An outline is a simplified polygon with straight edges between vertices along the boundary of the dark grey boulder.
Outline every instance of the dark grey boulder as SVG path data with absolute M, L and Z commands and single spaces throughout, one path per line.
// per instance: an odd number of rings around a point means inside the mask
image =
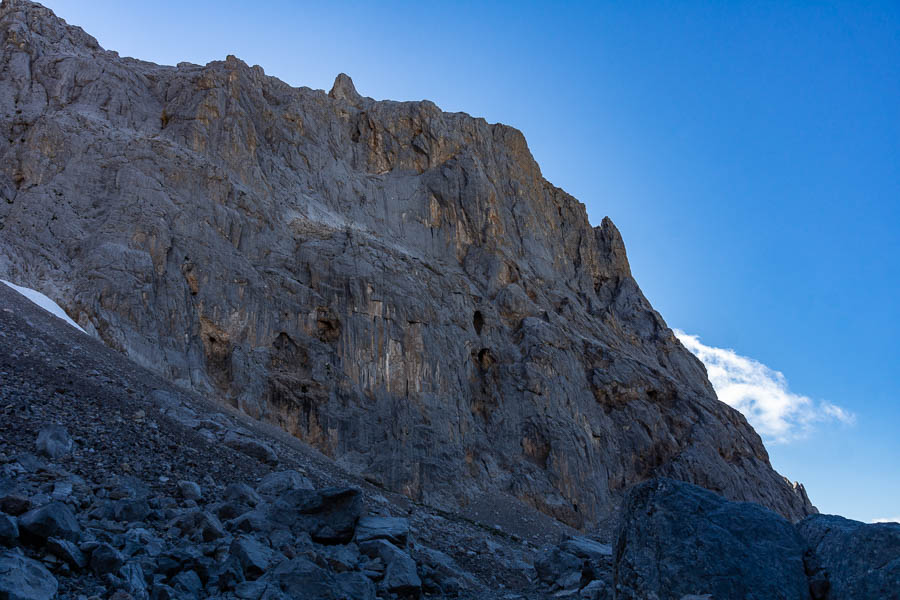
M 294 470 L 287 470 L 278 472 L 270 473 L 263 478 L 257 487 L 257 493 L 268 496 L 278 496 L 288 491 L 297 490 L 310 490 L 314 489 L 313 484 L 305 476 Z
M 20 492 L 13 490 L 9 490 L 0 494 L 0 511 L 13 516 L 18 516 L 34 508 L 34 504 L 28 496 Z
M 257 540 L 248 536 L 244 535 L 236 538 L 232 543 L 229 550 L 230 555 L 236 559 L 242 570 L 244 575 L 248 579 L 253 580 L 263 575 L 270 566 L 275 553 L 269 548 Z
M 165 545 L 165 541 L 161 538 L 153 534 L 150 530 L 144 528 L 136 527 L 129 530 L 123 534 L 123 553 L 127 556 L 133 556 L 139 554 L 145 554 L 150 557 L 158 556 L 163 552 Z
M 379 558 L 385 566 L 384 575 L 379 588 L 392 593 L 407 594 L 415 594 L 421 589 L 422 583 L 418 575 L 415 562 L 409 554 L 384 539 L 377 539 L 360 543 L 359 548 L 361 553 L 371 558 Z
M 252 510 L 250 506 L 236 501 L 229 501 L 210 504 L 205 507 L 223 523 L 237 518 Z
M 17 540 L 19 536 L 19 530 L 17 520 L 15 517 L 2 513 L 0 513 L 0 544 L 11 544 Z
M 264 581 L 244 581 L 234 586 L 234 596 L 240 600 L 259 600 L 270 584 Z
M 357 572 L 344 572 L 334 575 L 335 587 L 335 598 L 351 600 L 375 600 L 376 596 L 376 589 L 374 584 L 369 578 L 362 574 Z
M 810 581 L 810 590 L 815 600 L 860 599 L 900 599 L 900 524 L 894 523 L 867 524 L 834 515 L 812 515 L 795 526 L 806 543 L 806 565 Z
M 214 515 L 208 511 L 197 509 L 193 509 L 181 515 L 174 520 L 172 525 L 179 528 L 183 534 L 187 535 L 191 539 L 196 541 L 209 542 L 220 538 L 226 535 L 227 533 L 221 521 Z
M 419 545 L 415 546 L 415 557 L 423 574 L 423 589 L 428 585 L 430 592 L 443 594 L 453 597 L 463 590 L 476 588 L 478 584 L 477 579 L 463 568 L 449 555 L 441 551 Z
M 326 488 L 319 490 L 294 490 L 283 494 L 266 507 L 266 520 L 273 525 L 286 527 L 295 533 L 305 530 L 317 543 L 328 544 L 345 544 L 352 540 L 357 522 L 360 517 L 363 507 L 362 499 L 359 490 L 352 488 Z
M 91 551 L 90 566 L 94 573 L 101 576 L 109 573 L 113 574 L 117 573 L 124 563 L 126 559 L 118 550 L 108 543 L 101 543 Z
M 342 572 L 354 570 L 360 561 L 360 553 L 357 545 L 352 543 L 345 545 L 335 545 L 322 547 L 319 556 L 323 558 L 328 567 L 335 572 Z
M 49 600 L 56 595 L 58 584 L 54 576 L 41 564 L 14 551 L 7 551 L 0 554 L 0 599 L 7 600 Z
M 193 570 L 188 570 L 180 572 L 173 577 L 171 583 L 178 594 L 177 598 L 199 598 L 203 591 L 203 584 L 201 579 L 197 573 Z
M 152 512 L 147 500 L 140 498 L 125 498 L 115 501 L 111 505 L 112 518 L 118 521 L 129 522 L 142 521 Z
M 252 533 L 254 532 L 267 533 L 274 529 L 273 524 L 269 519 L 267 514 L 270 509 L 269 507 L 259 508 L 245 512 L 239 516 L 226 522 L 228 529 L 234 532 Z M 286 515 L 281 520 L 291 523 L 293 519 Z
M 281 563 L 271 572 L 270 580 L 278 586 L 281 591 L 294 600 L 327 600 L 336 598 L 333 578 L 329 572 L 305 558 L 299 557 Z
M 75 541 L 80 536 L 81 528 L 72 510 L 68 505 L 58 502 L 52 502 L 43 506 L 33 509 L 19 517 L 19 526 L 21 531 L 26 532 L 31 537 L 45 540 L 50 537 L 56 537 Z
M 252 507 L 256 506 L 260 502 L 261 498 L 257 492 L 247 484 L 239 483 L 231 483 L 225 489 L 223 495 L 223 499 L 228 502 L 243 504 Z
M 380 584 L 383 589 L 393 593 L 406 595 L 417 594 L 421 588 L 422 583 L 417 573 L 415 561 L 408 555 L 403 554 L 395 557 L 391 562 L 387 564 L 383 579 Z
M 549 586 L 556 586 L 566 589 L 578 589 L 582 580 L 583 559 L 559 547 L 545 547 L 534 560 L 534 567 L 540 581 Z
M 675 480 L 660 478 L 640 484 L 630 491 L 623 505 L 622 518 L 615 545 L 614 576 L 618 599 L 633 599 L 657 596 L 662 600 L 679 599 L 686 595 L 711 594 L 713 598 L 740 598 L 745 600 L 808 599 L 809 593 L 803 562 L 803 541 L 789 522 L 773 512 L 757 504 L 731 502 L 703 488 Z
M 223 442 L 227 446 L 238 451 L 267 464 L 277 464 L 279 460 L 277 455 L 272 447 L 264 442 L 243 434 L 233 431 L 228 431 L 225 435 Z
M 87 566 L 88 560 L 84 553 L 72 542 L 68 540 L 57 538 L 49 538 L 47 541 L 47 548 L 49 552 L 72 567 L 78 569 L 82 569 Z
M 406 545 L 409 533 L 409 524 L 408 519 L 397 517 L 364 516 L 359 519 L 356 528 L 355 537 L 356 541 L 361 542 L 376 539 L 385 539 L 401 547 L 405 547 Z
M 202 497 L 202 492 L 200 487 L 196 482 L 185 480 L 180 480 L 177 485 L 181 497 L 185 499 L 199 501 Z
M 613 551 L 612 546 L 583 537 L 570 537 L 560 544 L 561 549 L 583 559 L 600 561 L 611 559 Z
M 65 456 L 71 452 L 73 445 L 73 441 L 65 427 L 60 425 L 54 424 L 43 428 L 39 433 L 36 442 L 36 446 L 38 453 L 52 459 L 59 459 Z
M 179 600 L 182 596 L 173 588 L 163 583 L 155 583 L 153 586 L 150 598 L 153 600 Z
M 142 566 L 136 562 L 129 562 L 121 567 L 119 574 L 124 583 L 125 588 L 134 598 L 147 598 L 147 585 L 146 580 Z

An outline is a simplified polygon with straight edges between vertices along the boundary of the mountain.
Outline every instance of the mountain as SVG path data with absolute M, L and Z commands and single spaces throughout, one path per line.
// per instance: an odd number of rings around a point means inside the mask
M 290 86 L 232 57 L 204 65 L 163 66 L 120 56 L 42 6 L 23 0 L 4 0 L 0 10 L 0 278 L 39 290 L 57 302 L 85 331 L 166 380 L 274 425 L 321 451 L 347 473 L 426 505 L 449 510 L 521 502 L 576 528 L 591 528 L 612 517 L 628 488 L 659 475 L 693 483 L 733 500 L 757 502 L 794 521 L 815 511 L 802 488 L 773 471 L 762 442 L 741 414 L 718 401 L 701 364 L 682 346 L 642 294 L 631 274 L 622 238 L 610 219 L 592 228 L 582 204 L 544 179 L 519 130 L 459 113 L 444 113 L 431 102 L 376 101 L 358 94 L 348 76 L 339 74 L 330 92 Z

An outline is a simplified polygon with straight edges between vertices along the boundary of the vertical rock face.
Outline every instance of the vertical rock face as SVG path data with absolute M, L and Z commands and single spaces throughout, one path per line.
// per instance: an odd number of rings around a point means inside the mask
M 161 66 L 118 56 L 40 6 L 23 0 L 4 0 L 0 19 L 0 277 L 35 287 L 59 301 L 82 327 L 140 363 L 184 385 L 218 396 L 318 447 L 345 467 L 411 497 L 442 506 L 458 506 L 485 494 L 507 493 L 578 527 L 606 517 L 628 486 L 661 474 L 696 483 L 733 499 L 757 501 L 792 519 L 814 511 L 803 493 L 772 470 L 760 439 L 741 415 L 717 400 L 701 364 L 684 349 L 641 293 L 630 272 L 622 239 L 609 218 L 592 228 L 582 204 L 543 179 L 520 131 L 439 109 L 433 103 L 376 101 L 360 96 L 347 75 L 340 75 L 330 93 L 290 86 L 233 57 L 206 65 Z

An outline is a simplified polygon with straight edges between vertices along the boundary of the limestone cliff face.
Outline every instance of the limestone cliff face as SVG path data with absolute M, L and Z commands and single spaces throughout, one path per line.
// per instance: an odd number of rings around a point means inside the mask
M 343 74 L 330 92 L 292 87 L 233 57 L 206 65 L 161 66 L 119 56 L 41 6 L 22 0 L 5 0 L 0 13 L 0 276 L 40 289 L 61 303 L 84 328 L 167 378 L 221 398 L 306 440 L 354 472 L 425 502 L 452 508 L 487 494 L 510 494 L 573 525 L 586 526 L 606 516 L 627 488 L 654 475 L 667 475 L 702 485 L 733 499 L 758 501 L 793 519 L 814 511 L 803 493 L 772 470 L 760 439 L 741 415 L 717 400 L 701 364 L 682 347 L 642 294 L 631 275 L 622 240 L 611 220 L 591 228 L 583 204 L 543 179 L 520 131 L 458 113 L 443 113 L 433 103 L 376 101 L 360 96 Z

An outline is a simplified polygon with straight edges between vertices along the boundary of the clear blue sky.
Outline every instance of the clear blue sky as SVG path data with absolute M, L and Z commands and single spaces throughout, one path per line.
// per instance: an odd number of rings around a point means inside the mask
M 636 279 L 670 325 L 699 336 L 707 345 L 732 349 L 784 373 L 792 391 L 855 413 L 855 425 L 824 420 L 803 439 L 769 445 L 774 465 L 789 477 L 803 481 L 821 510 L 864 520 L 900 516 L 900 93 L 900 5 L 896 3 L 671 2 L 563 3 L 344 3 L 168 1 L 127 3 L 116 0 L 46 0 L 46 4 L 120 53 L 170 65 L 185 60 L 201 64 L 233 54 L 294 85 L 329 89 L 337 72 L 348 72 L 363 95 L 402 100 L 432 99 L 445 110 L 462 111 L 521 128 L 546 177 L 584 202 L 594 223 L 609 214 L 623 232 Z

